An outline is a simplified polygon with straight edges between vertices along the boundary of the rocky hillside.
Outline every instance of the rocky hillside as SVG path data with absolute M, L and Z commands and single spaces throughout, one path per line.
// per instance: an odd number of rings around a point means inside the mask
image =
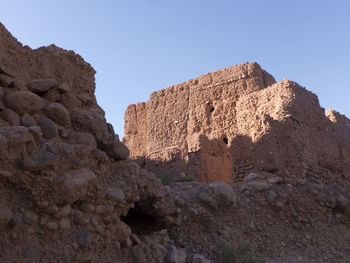
M 233 183 L 215 182 L 168 182 L 159 180 L 156 176 L 129 159 L 129 151 L 114 133 L 112 125 L 107 123 L 102 109 L 97 105 L 94 93 L 95 85 L 93 68 L 78 55 L 52 45 L 34 50 L 22 45 L 0 23 L 0 262 L 115 262 L 122 263 L 135 262 L 146 263 L 271 262 L 347 262 L 350 257 L 349 210 L 350 190 L 347 172 L 346 153 L 344 150 L 342 166 L 334 166 L 333 175 L 316 173 L 312 175 L 287 172 L 282 169 L 262 169 L 251 172 L 241 173 Z M 249 76 L 242 83 L 241 89 L 249 91 L 250 99 L 245 102 L 241 100 L 241 125 L 248 125 L 255 134 L 259 128 L 244 109 L 244 105 L 251 103 L 258 109 L 270 104 L 257 101 L 259 92 L 270 92 L 268 86 L 275 81 L 256 64 L 245 64 Z M 329 119 L 334 123 L 330 132 L 335 132 L 339 140 L 349 135 L 341 123 L 348 121 L 345 117 L 332 113 Z M 132 157 L 143 153 L 151 139 L 140 132 L 127 133 L 127 142 L 138 141 L 146 146 L 140 146 L 137 154 L 131 149 Z M 216 144 L 208 137 L 203 140 L 218 153 L 228 149 L 222 138 Z M 150 119 L 141 117 L 148 112 L 136 109 L 149 106 L 143 104 L 127 108 L 136 113 L 138 123 Z M 181 126 L 185 121 L 180 116 L 188 108 L 174 105 L 179 118 L 172 120 Z M 168 99 L 159 99 L 153 102 L 165 111 Z M 293 90 L 293 83 L 277 84 L 277 89 Z M 154 166 L 167 167 L 168 159 L 156 159 Z M 193 129 L 208 129 L 208 123 L 192 123 Z M 209 114 L 220 110 L 215 101 L 212 106 L 205 106 Z M 177 132 L 177 138 L 170 134 L 166 138 L 174 142 L 188 133 Z M 201 78 L 203 82 L 213 81 L 218 73 L 213 73 Z M 159 122 L 154 128 L 154 132 L 166 133 Z M 166 147 L 163 137 L 159 137 L 159 142 L 153 141 L 154 145 L 161 144 Z M 242 66 L 225 70 L 239 72 Z M 202 112 L 200 108 L 191 114 L 201 116 Z M 132 125 L 125 129 L 137 130 L 139 126 Z M 227 143 L 231 142 L 232 137 L 227 133 Z M 231 76 L 227 73 L 227 83 L 231 83 Z M 303 118 L 298 118 L 300 125 L 304 125 Z M 180 96 L 173 88 L 173 96 Z M 288 117 L 286 123 L 296 121 Z M 183 165 L 182 173 L 189 172 Z M 160 110 L 154 116 L 161 116 Z M 308 136 L 313 137 L 310 129 Z

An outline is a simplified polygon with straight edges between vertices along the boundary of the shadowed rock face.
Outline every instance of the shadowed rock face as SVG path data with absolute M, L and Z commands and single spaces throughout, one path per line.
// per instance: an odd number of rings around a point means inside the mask
M 268 171 L 299 174 L 334 173 L 350 176 L 350 121 L 344 116 L 331 110 L 325 114 L 324 109 L 320 107 L 317 96 L 291 81 L 286 80 L 276 83 L 273 77 L 260 68 L 257 63 L 246 63 L 204 75 L 198 78 L 152 93 L 148 102 L 129 105 L 125 113 L 125 135 L 123 140 L 130 150 L 131 157 L 138 160 L 147 168 L 153 170 L 167 170 L 176 175 L 183 171 L 189 175 L 194 175 L 205 181 L 222 180 L 228 182 L 241 178 L 252 171 Z
M 72 51 L 67 51 L 53 45 L 33 50 L 21 44 L 0 24 L 0 241 L 0 262 L 7 262 L 88 262 L 132 262 L 132 258 L 137 258 L 139 262 L 161 262 L 168 252 L 163 246 L 167 242 L 160 244 L 151 237 L 143 243 L 122 220 L 137 201 L 143 213 L 162 221 L 164 228 L 171 220 L 169 216 L 173 211 L 170 202 L 164 202 L 169 196 L 160 193 L 162 185 L 152 174 L 142 169 L 136 164 L 128 160 L 129 151 L 114 133 L 113 126 L 107 123 L 102 109 L 97 105 L 95 95 L 94 69 L 79 56 Z M 164 255 L 152 255 L 153 246 L 159 247 L 159 251 L 165 251 Z M 143 228 L 147 233 L 151 232 L 151 223 L 143 223 Z M 127 248 L 134 247 L 132 254 L 128 249 L 122 251 L 120 247 Z

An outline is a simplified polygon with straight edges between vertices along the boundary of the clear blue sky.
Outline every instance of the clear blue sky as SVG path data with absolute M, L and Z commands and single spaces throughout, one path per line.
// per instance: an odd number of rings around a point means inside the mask
M 254 0 L 239 1 L 211 0 L 133 0 L 115 1 L 63 0 L 58 1 L 36 0 L 0 0 L 0 20 L 19 41 L 34 48 L 54 43 L 58 46 L 76 51 L 96 69 L 96 95 L 99 103 L 106 112 L 107 120 L 112 123 L 117 133 L 123 135 L 123 115 L 128 104 L 147 100 L 152 92 L 221 68 L 250 61 L 256 61 L 279 81 L 284 78 L 292 79 L 317 94 L 323 107 L 336 109 L 350 117 L 350 1 L 344 0 Z

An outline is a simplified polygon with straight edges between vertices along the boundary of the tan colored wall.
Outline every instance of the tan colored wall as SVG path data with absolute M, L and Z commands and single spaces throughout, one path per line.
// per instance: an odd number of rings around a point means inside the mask
M 141 163 L 151 170 L 164 169 L 177 175 L 183 172 L 189 175 L 194 175 L 206 181 L 222 180 L 227 181 L 238 179 L 255 170 L 280 171 L 291 173 L 316 173 L 322 170 L 345 173 L 350 160 L 349 153 L 349 121 L 345 116 L 329 111 L 326 116 L 324 110 L 320 107 L 317 96 L 293 82 L 285 80 L 278 83 L 256 63 L 247 63 L 214 72 L 160 91 L 152 93 L 149 101 L 145 104 L 129 105 L 125 115 L 125 134 L 124 141 L 131 151 L 131 157 L 144 160 Z M 227 145 L 222 141 L 227 138 Z M 143 116 L 140 122 L 138 116 Z

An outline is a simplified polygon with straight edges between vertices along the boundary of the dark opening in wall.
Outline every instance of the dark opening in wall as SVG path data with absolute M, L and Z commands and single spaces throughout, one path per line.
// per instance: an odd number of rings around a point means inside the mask
M 223 141 L 225 144 L 228 144 L 228 139 L 229 138 L 225 137 L 224 136 Z
M 121 220 L 125 223 L 131 228 L 133 232 L 139 235 L 145 235 L 153 232 L 162 230 L 162 229 L 166 228 L 164 223 L 162 219 L 157 216 L 146 213 L 138 203 L 136 203 L 134 208 L 130 209 L 128 213 L 125 217 L 121 217 Z
M 213 107 L 211 107 L 210 110 L 210 112 L 214 112 L 215 108 Z

